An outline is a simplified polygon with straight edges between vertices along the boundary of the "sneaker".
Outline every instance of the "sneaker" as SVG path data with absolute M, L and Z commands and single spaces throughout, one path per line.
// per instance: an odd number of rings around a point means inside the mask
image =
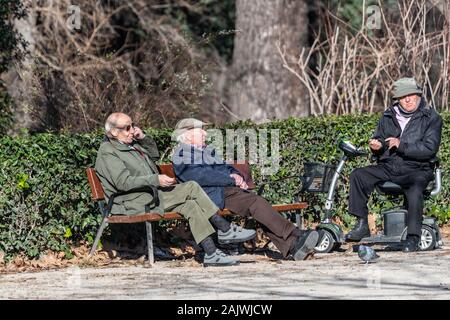
M 245 229 L 233 223 L 231 223 L 231 227 L 230 228 L 227 232 L 223 232 L 219 229 L 217 233 L 218 237 L 218 242 L 221 244 L 226 244 L 244 242 L 252 239 L 256 236 L 256 232 L 255 230 Z
M 408 235 L 404 244 L 402 251 L 405 253 L 407 253 L 419 251 L 419 236 L 412 235 Z
M 297 239 L 293 249 L 292 252 L 293 257 L 295 261 L 297 261 L 304 260 L 309 254 L 313 252 L 318 242 L 319 237 L 319 233 L 318 232 L 313 230 L 308 230 L 310 231 L 305 231 L 304 234 Z
M 216 248 L 216 250 L 213 254 L 209 255 L 205 254 L 203 264 L 205 267 L 210 266 L 231 266 L 238 265 L 239 261 L 235 260 L 228 256 L 220 250 Z

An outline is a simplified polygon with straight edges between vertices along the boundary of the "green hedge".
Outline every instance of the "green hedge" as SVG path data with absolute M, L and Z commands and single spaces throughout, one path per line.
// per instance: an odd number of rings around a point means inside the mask
M 85 167 L 94 166 L 96 151 L 102 139 L 102 134 L 98 132 L 90 134 L 24 134 L 16 138 L 5 136 L 0 139 L 0 248 L 9 258 L 21 252 L 33 258 L 48 250 L 66 252 L 67 257 L 71 257 L 70 246 L 84 240 L 91 244 L 100 221 L 100 217 L 97 209 L 92 202 L 85 172 Z M 301 173 L 304 161 L 336 162 L 341 153 L 336 148 L 336 141 L 340 138 L 347 138 L 356 144 L 364 144 L 371 134 L 380 115 L 359 115 L 361 116 L 325 117 L 275 121 L 259 127 L 271 129 L 280 129 L 281 157 L 281 168 L 275 176 L 261 177 L 258 167 L 254 166 L 254 175 L 256 182 L 269 181 L 275 186 L 266 190 L 266 195 L 269 200 L 277 203 L 290 201 L 294 192 L 298 190 L 299 182 L 295 179 L 277 182 L 279 178 Z M 445 172 L 450 160 L 449 125 L 450 114 L 444 114 L 445 124 L 440 154 L 444 171 L 443 193 L 427 203 L 429 214 L 438 217 L 442 224 L 450 218 L 450 186 Z M 362 159 L 349 163 L 344 172 L 344 182 L 339 185 L 337 213 L 346 227 L 351 220 L 346 212 L 348 185 L 345 181 L 352 168 L 369 164 L 369 159 Z M 318 218 L 324 201 L 324 195 L 309 195 L 304 196 L 311 205 L 306 212 L 311 220 Z M 148 130 L 147 133 L 154 137 L 162 153 L 170 144 L 170 130 Z M 378 212 L 385 199 L 375 195 L 371 201 L 371 212 Z M 228 126 L 230 128 L 258 128 L 254 124 L 245 122 Z

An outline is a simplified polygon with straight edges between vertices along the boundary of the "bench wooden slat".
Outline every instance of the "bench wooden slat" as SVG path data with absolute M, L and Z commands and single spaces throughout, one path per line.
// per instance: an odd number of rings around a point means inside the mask
M 147 214 L 142 214 L 130 216 L 124 215 L 112 215 L 108 217 L 108 223 L 134 223 L 145 222 L 147 221 L 152 222 L 162 220 L 162 216 L 160 214 L 156 213 L 145 213 Z
M 166 220 L 183 219 L 182 215 L 176 212 L 168 212 L 163 215 L 156 213 L 148 213 L 136 215 L 129 216 L 125 215 L 111 215 L 108 219 L 108 223 L 133 223 L 144 222 L 148 221 L 153 222 L 162 220 Z M 232 215 L 232 212 L 226 209 L 221 211 L 218 213 L 222 216 Z
M 108 218 L 108 223 L 128 223 L 149 222 L 153 222 L 163 220 L 182 219 L 183 217 L 178 212 L 169 212 L 162 215 L 155 213 L 146 213 L 132 216 L 122 215 L 113 215 Z M 94 201 L 100 201 L 105 199 L 103 188 L 94 168 L 87 168 L 86 171 L 90 187 L 91 187 L 91 196 Z M 277 204 L 272 206 L 276 211 L 281 212 L 298 210 L 307 208 L 308 204 L 304 201 L 299 203 L 285 204 Z M 243 164 L 232 164 L 235 168 L 241 172 L 250 188 L 254 188 L 255 186 L 251 176 L 250 167 L 247 162 Z M 170 164 L 163 164 L 158 166 L 162 174 L 165 174 L 171 177 L 175 177 L 172 165 Z M 226 216 L 234 214 L 225 208 L 218 213 L 222 216 Z
M 272 205 L 273 208 L 279 212 L 286 211 L 298 210 L 307 208 L 308 206 L 309 205 L 305 202 L 298 202 L 300 203 L 284 204 Z
M 93 200 L 96 201 L 103 200 L 105 197 L 104 193 L 103 188 L 94 168 L 88 168 L 87 167 L 86 172 L 91 190 L 91 195 Z
M 175 173 L 174 173 L 172 164 L 159 164 L 158 167 L 160 171 L 161 174 L 164 174 L 172 178 L 175 178 Z
M 176 212 L 168 212 L 163 215 L 156 213 L 148 213 L 137 215 L 130 216 L 122 215 L 113 215 L 108 218 L 108 223 L 133 223 L 144 222 L 148 221 L 153 222 L 163 220 L 183 219 L 182 215 Z M 279 212 L 297 210 L 307 208 L 307 203 L 301 202 L 303 203 L 296 203 L 284 205 L 273 205 L 272 207 Z M 233 215 L 233 213 L 227 209 L 219 211 L 220 216 L 224 216 Z

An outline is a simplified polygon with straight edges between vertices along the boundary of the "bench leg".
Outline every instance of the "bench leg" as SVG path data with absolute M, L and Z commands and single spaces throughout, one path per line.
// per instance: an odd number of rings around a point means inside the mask
M 301 214 L 302 213 L 298 210 L 296 210 L 295 213 L 296 223 L 297 227 L 301 229 L 302 230 L 304 229 L 303 220 Z
M 101 224 L 96 236 L 94 243 L 90 251 L 89 256 L 92 256 L 96 249 L 100 240 L 102 234 L 104 230 L 108 224 L 108 218 L 106 217 L 104 217 Z
M 147 221 L 146 224 L 147 241 L 148 251 L 148 256 L 149 262 L 152 266 L 154 263 L 154 257 L 153 242 L 153 238 L 152 227 L 151 222 Z

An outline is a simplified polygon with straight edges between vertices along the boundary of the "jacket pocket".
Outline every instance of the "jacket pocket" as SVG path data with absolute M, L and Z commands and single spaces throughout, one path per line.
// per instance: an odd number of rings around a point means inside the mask
M 153 197 L 149 194 L 143 193 L 139 193 L 137 197 L 133 197 L 132 199 L 123 199 L 122 202 L 123 205 L 126 210 L 126 214 L 131 215 L 140 214 L 145 213 L 145 209 L 146 205 L 152 201 Z M 154 208 L 153 204 L 150 208 Z

